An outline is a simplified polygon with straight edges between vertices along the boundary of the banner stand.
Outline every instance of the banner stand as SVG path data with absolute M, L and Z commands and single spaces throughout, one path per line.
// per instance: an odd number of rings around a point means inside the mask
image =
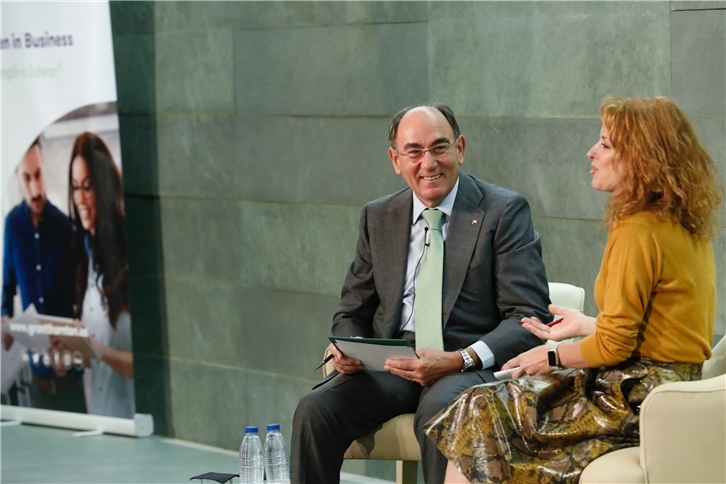
M 138 437 L 147 437 L 153 434 L 154 428 L 152 414 L 135 414 L 133 419 L 128 419 L 59 411 L 7 405 L 0 405 L 0 419 L 5 420 L 16 421 L 23 423 L 79 430 L 92 431 L 96 433 L 105 433 Z
M 122 209 L 123 183 L 112 32 L 109 0 L 37 2 L 0 1 L 0 68 L 0 200 L 0 264 L 3 270 L 2 314 L 13 318 L 2 329 L 3 336 L 13 336 L 12 344 L 5 337 L 0 348 L 3 403 L 0 416 L 9 425 L 16 422 L 74 429 L 85 435 L 98 432 L 143 437 L 153 434 L 152 416 L 136 413 L 133 373 L 133 340 L 127 283 L 96 285 L 98 290 L 86 281 L 76 281 L 79 271 L 89 266 L 100 270 L 92 249 L 102 246 L 116 269 L 105 268 L 96 274 L 96 281 L 126 281 L 125 217 Z M 81 217 L 73 197 L 73 168 L 92 178 L 95 210 L 88 208 L 94 217 Z M 19 334 L 10 328 L 32 306 L 38 311 L 34 319 L 52 332 L 23 332 L 31 326 L 18 326 Z M 105 346 L 122 354 L 118 368 L 113 368 L 99 357 Z M 74 329 L 69 325 L 53 329 L 60 319 L 80 318 L 84 327 Z M 104 217 L 114 230 L 93 230 L 102 225 L 97 217 Z M 83 250 L 86 240 L 91 250 Z M 107 179 L 94 179 L 102 173 Z

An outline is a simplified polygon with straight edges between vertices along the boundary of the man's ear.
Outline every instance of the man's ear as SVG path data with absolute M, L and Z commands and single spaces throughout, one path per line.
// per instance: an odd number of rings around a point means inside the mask
M 389 158 L 390 158 L 392 162 L 393 168 L 396 174 L 401 175 L 402 172 L 400 166 L 400 159 L 396 151 L 393 147 L 389 147 L 388 152 Z
M 456 145 L 458 161 L 459 165 L 462 165 L 464 162 L 465 151 L 466 145 L 466 140 L 464 136 L 460 135 L 457 141 Z

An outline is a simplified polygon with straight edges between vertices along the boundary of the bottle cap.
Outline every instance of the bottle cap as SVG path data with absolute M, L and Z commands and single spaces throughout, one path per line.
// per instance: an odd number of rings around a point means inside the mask
M 258 433 L 258 427 L 256 426 L 246 426 L 245 429 L 245 433 Z
M 278 423 L 267 424 L 267 431 L 279 431 L 280 429 L 280 424 Z

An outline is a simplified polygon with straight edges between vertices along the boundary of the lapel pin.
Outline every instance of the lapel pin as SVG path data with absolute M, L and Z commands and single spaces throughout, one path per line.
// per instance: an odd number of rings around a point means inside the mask
M 474 225 L 478 223 L 476 219 L 472 220 L 472 225 Z

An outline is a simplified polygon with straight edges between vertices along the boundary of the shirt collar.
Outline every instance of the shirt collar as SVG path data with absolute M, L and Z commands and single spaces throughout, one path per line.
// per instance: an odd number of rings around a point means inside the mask
M 20 203 L 21 207 L 21 213 L 32 225 L 32 217 L 31 210 L 24 198 Z M 39 224 L 43 222 L 44 214 L 46 213 L 46 209 L 50 203 L 47 197 L 44 202 L 43 208 L 39 217 Z
M 92 259 L 92 249 L 91 242 L 90 237 L 91 239 L 90 233 L 86 233 L 83 238 L 84 248 L 86 255 L 89 259 Z
M 430 207 L 435 208 L 445 213 L 447 217 L 447 219 L 450 218 L 456 196 L 458 191 L 459 179 L 457 178 L 455 185 L 451 191 L 437 207 Z M 416 223 L 421 215 L 422 211 L 428 208 L 414 193 L 413 200 L 412 224 Z

